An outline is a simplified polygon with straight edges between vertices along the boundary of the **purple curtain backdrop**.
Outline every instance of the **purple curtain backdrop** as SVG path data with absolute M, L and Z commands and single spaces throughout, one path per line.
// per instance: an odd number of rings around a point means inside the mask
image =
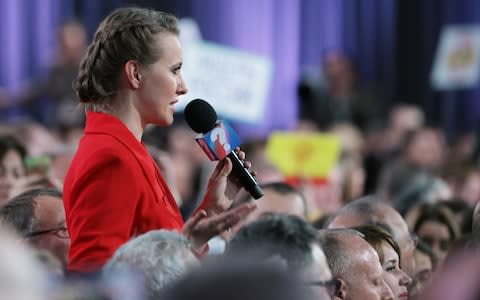
M 428 76 L 440 29 L 443 24 L 480 22 L 480 2 L 475 0 L 452 1 L 448 0 L 405 1 L 385 0 L 166 0 L 159 1 L 149 0 L 140 1 L 116 0 L 105 1 L 88 0 L 1 0 L 0 5 L 0 41 L 2 45 L 0 49 L 0 85 L 13 94 L 21 87 L 22 83 L 42 73 L 54 54 L 56 29 L 65 18 L 75 16 L 84 22 L 91 34 L 103 17 L 115 7 L 130 4 L 167 10 L 181 17 L 188 16 L 195 18 L 200 25 L 204 38 L 272 58 L 274 66 L 273 80 L 264 122 L 254 127 L 237 124 L 244 136 L 264 136 L 272 130 L 292 128 L 295 124 L 297 111 L 296 83 L 304 66 L 319 67 L 325 49 L 342 49 L 355 56 L 363 80 L 383 86 L 386 105 L 395 97 L 406 95 L 417 99 L 430 112 L 439 110 L 442 116 L 450 114 L 442 98 L 457 99 L 454 106 L 458 117 L 444 119 L 452 128 L 459 119 L 458 114 L 465 114 L 461 121 L 469 128 L 475 127 L 480 106 L 476 100 L 480 94 L 479 89 L 452 93 L 447 96 L 434 94 L 428 86 Z M 405 69 L 406 57 L 417 57 L 413 66 Z M 401 77 L 405 76 L 413 83 L 405 84 Z M 412 17 L 418 19 L 412 24 Z M 409 37 L 399 39 L 403 34 Z
M 0 32 L 0 60 L 2 67 L 0 73 L 0 86 L 5 87 L 9 93 L 16 93 L 23 84 L 34 76 L 41 74 L 49 64 L 56 49 L 56 30 L 64 18 L 72 14 L 71 7 L 67 6 L 70 1 L 54 0 L 4 0 L 0 2 L 0 17 L 2 21 Z

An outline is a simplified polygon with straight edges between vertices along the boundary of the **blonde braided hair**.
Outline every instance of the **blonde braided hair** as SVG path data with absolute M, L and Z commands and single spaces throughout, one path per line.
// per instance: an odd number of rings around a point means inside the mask
M 78 74 L 73 86 L 81 102 L 86 104 L 88 108 L 94 109 L 96 105 L 101 105 L 104 99 L 108 98 L 115 94 L 118 88 L 119 75 L 125 63 L 130 60 L 134 60 L 144 67 L 153 63 L 160 57 L 161 53 L 154 45 L 154 35 L 161 32 L 168 32 L 178 35 L 178 21 L 174 16 L 164 12 L 140 8 L 129 7 L 117 9 L 104 19 L 96 31 L 93 41 L 88 47 L 86 55 L 81 62 Z

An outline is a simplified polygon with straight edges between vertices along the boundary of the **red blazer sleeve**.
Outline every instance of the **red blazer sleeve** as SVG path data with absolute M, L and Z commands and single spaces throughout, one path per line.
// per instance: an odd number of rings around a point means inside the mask
M 143 178 L 137 175 L 131 161 L 104 150 L 97 153 L 87 161 L 78 166 L 75 178 L 71 179 L 72 185 L 69 197 L 71 199 L 68 219 L 71 238 L 71 245 L 69 255 L 69 271 L 87 272 L 98 270 L 112 256 L 116 249 L 127 241 L 132 234 L 135 212 L 138 200 L 142 195 L 137 178 Z

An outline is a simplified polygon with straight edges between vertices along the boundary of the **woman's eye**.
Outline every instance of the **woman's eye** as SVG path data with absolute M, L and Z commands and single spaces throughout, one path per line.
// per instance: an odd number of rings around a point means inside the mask
M 388 266 L 386 269 L 387 272 L 391 272 L 395 271 L 396 267 L 394 266 Z

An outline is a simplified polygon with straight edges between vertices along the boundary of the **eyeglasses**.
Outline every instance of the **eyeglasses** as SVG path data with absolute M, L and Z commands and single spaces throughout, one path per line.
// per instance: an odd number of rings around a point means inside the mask
M 416 249 L 418 242 L 418 237 L 415 233 L 411 232 L 410 231 L 408 241 L 404 244 L 408 245 L 405 247 L 408 248 L 409 251 L 414 251 Z
M 340 280 L 336 279 L 330 279 L 332 280 L 322 281 L 316 281 L 308 282 L 308 285 L 312 285 L 324 287 L 327 291 L 330 297 L 337 295 L 340 288 L 341 284 Z
M 417 235 L 415 233 L 411 232 L 410 233 L 410 237 L 411 241 L 415 247 L 415 249 L 418 243 L 418 239 L 419 239 Z
M 62 226 L 64 227 L 61 227 L 45 230 L 34 231 L 29 233 L 24 236 L 28 238 L 29 238 L 45 234 L 50 234 L 52 233 L 58 237 L 63 239 L 68 238 L 70 237 L 66 226 Z

